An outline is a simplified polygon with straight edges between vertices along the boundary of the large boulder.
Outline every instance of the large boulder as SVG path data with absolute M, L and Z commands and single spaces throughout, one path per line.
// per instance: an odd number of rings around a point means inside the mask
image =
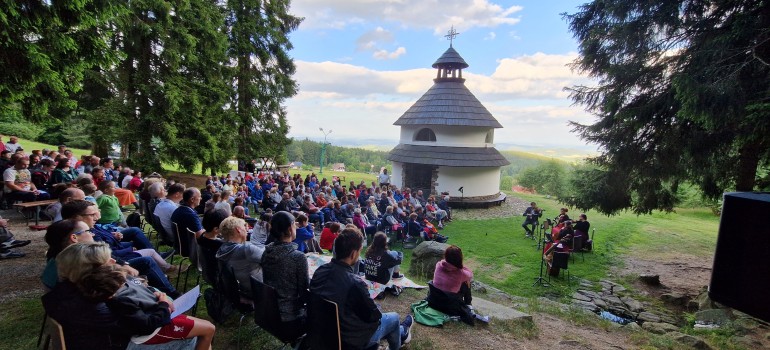
M 433 278 L 436 263 L 442 259 L 444 255 L 444 251 L 450 246 L 448 244 L 431 241 L 424 241 L 414 248 L 412 254 L 411 265 L 409 271 L 411 275 L 418 275 L 430 280 Z

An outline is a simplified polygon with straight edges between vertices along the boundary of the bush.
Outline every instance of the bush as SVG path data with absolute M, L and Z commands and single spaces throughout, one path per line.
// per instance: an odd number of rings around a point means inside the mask
M 509 191 L 512 189 L 513 183 L 513 176 L 512 176 L 505 175 L 501 177 L 500 188 L 500 190 L 504 190 Z
M 43 128 L 38 125 L 32 123 L 20 122 L 5 122 L 0 124 L 0 134 L 10 136 L 16 136 L 22 138 L 31 140 L 35 139 L 43 132 Z

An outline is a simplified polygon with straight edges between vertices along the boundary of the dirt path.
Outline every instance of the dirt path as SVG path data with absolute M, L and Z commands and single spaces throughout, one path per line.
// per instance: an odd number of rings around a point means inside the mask
M 13 250 L 25 253 L 26 257 L 4 260 L 0 260 L 0 274 L 3 278 L 3 282 L 0 286 L 0 303 L 22 296 L 40 296 L 44 293 L 40 278 L 45 262 L 45 253 L 48 245 L 44 242 L 45 231 L 32 231 L 26 225 L 26 221 L 21 214 L 14 210 L 0 211 L 0 217 L 9 220 L 9 228 L 17 240 L 32 240 L 29 245 Z

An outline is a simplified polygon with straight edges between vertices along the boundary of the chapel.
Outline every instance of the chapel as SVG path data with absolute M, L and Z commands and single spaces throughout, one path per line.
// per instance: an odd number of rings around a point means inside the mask
M 437 72 L 433 86 L 408 109 L 394 124 L 400 127 L 400 142 L 389 154 L 389 159 L 392 163 L 392 184 L 435 195 L 448 192 L 452 198 L 451 203 L 465 207 L 484 207 L 500 203 L 505 200 L 505 195 L 499 190 L 502 167 L 511 163 L 494 147 L 494 131 L 502 126 L 464 84 L 463 69 L 470 67 L 451 45 L 432 66 Z

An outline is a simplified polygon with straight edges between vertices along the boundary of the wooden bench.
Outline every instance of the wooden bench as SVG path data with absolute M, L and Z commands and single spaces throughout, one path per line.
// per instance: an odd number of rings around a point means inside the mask
M 15 203 L 14 206 L 17 210 L 21 211 L 25 209 L 33 208 L 35 209 L 34 213 L 35 225 L 30 225 L 30 229 L 37 230 L 45 230 L 48 226 L 39 225 L 39 216 L 41 207 L 50 205 L 59 201 L 55 199 L 50 199 L 48 200 L 17 203 Z M 24 215 L 27 220 L 27 224 L 29 225 L 30 217 Z

